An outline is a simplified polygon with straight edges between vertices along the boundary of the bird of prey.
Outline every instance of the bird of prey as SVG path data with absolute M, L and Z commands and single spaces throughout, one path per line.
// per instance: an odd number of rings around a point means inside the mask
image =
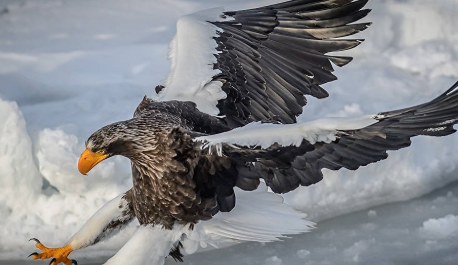
M 145 97 L 136 109 L 132 119 L 107 125 L 90 136 L 78 163 L 78 170 L 84 175 L 103 160 L 116 155 L 125 156 L 131 160 L 133 187 L 105 205 L 61 248 L 47 248 L 35 238 L 36 245 L 43 252 L 30 254 L 35 259 L 51 259 L 51 265 L 77 263 L 67 257 L 71 252 L 107 239 L 136 218 L 140 225 L 129 241 L 105 264 L 156 265 L 163 264 L 168 255 L 181 262 L 183 252 L 192 253 L 200 246 L 217 245 L 221 242 L 257 241 L 270 242 L 292 234 L 303 233 L 313 228 L 313 223 L 305 220 L 305 215 L 285 204 L 279 194 L 316 183 L 323 179 L 322 169 L 338 170 L 344 168 L 352 170 L 387 158 L 387 150 L 396 150 L 409 146 L 411 138 L 418 135 L 443 136 L 454 133 L 453 125 L 458 123 L 458 83 L 442 94 L 429 102 L 412 107 L 354 118 L 329 118 L 297 123 L 295 118 L 302 113 L 308 95 L 320 99 L 329 96 L 321 85 L 337 79 L 333 74 L 333 65 L 344 66 L 353 58 L 331 55 L 327 53 L 355 48 L 363 41 L 358 39 L 339 39 L 366 29 L 370 24 L 357 22 L 371 11 L 364 8 L 368 0 L 293 0 L 286 2 L 242 11 L 228 11 L 218 8 L 187 15 L 178 20 L 176 35 L 170 44 L 171 69 L 163 84 L 156 87 L 155 100 Z

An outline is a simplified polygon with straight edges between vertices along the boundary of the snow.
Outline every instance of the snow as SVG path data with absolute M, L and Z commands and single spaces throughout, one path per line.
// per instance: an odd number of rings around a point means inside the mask
M 306 259 L 310 254 L 310 252 L 309 251 L 305 249 L 300 249 L 302 250 L 298 250 L 297 253 L 297 257 L 301 259 Z
M 77 172 L 76 164 L 87 138 L 92 132 L 109 123 L 130 118 L 145 94 L 153 96 L 155 85 L 160 84 L 168 71 L 167 44 L 175 33 L 177 19 L 187 13 L 224 5 L 228 11 L 278 2 L 274 0 L 238 1 L 200 1 L 94 0 L 88 1 L 34 0 L 12 1 L 0 0 L 0 10 L 8 9 L 0 15 L 0 191 L 0 260 L 18 260 L 35 251 L 28 239 L 34 237 L 51 246 L 63 245 L 100 207 L 131 187 L 129 161 L 122 158 L 113 158 L 100 164 L 86 177 Z M 390 153 L 390 159 L 354 171 L 324 171 L 325 179 L 317 185 L 301 188 L 285 196 L 286 201 L 309 215 L 309 219 L 318 223 L 317 230 L 280 242 L 261 245 L 256 243 L 240 245 L 186 257 L 186 264 L 223 264 L 236 261 L 240 264 L 262 264 L 269 258 L 276 256 L 284 264 L 392 264 L 407 263 L 454 264 L 457 258 L 456 237 L 443 237 L 443 231 L 456 235 L 456 210 L 458 189 L 448 190 L 443 194 L 414 199 L 458 180 L 457 161 L 458 135 L 439 138 L 417 137 L 410 148 Z M 350 117 L 402 108 L 428 101 L 442 93 L 458 79 L 458 36 L 456 32 L 458 4 L 457 0 L 372 0 L 368 6 L 374 10 L 366 20 L 375 23 L 356 37 L 367 39 L 356 49 L 338 54 L 355 56 L 354 62 L 334 72 L 340 80 L 325 85 L 331 96 L 324 100 L 308 99 L 301 121 L 334 116 Z M 111 240 L 72 254 L 72 258 L 110 256 L 132 235 L 136 227 L 130 227 Z M 368 209 L 376 211 L 376 216 L 368 216 Z M 299 258 L 299 249 L 308 254 Z M 377 206 L 400 201 L 405 203 Z
M 272 256 L 272 257 L 266 259 L 264 265 L 282 265 L 282 260 L 280 259 L 276 256 Z
M 318 223 L 317 228 L 311 232 L 293 237 L 284 241 L 265 244 L 257 243 L 240 244 L 227 248 L 192 255 L 185 258 L 184 265 L 198 264 L 203 265 L 228 265 L 236 263 L 242 265 L 264 265 L 268 261 L 281 260 L 283 265 L 294 265 L 298 264 L 315 265 L 335 264 L 344 265 L 364 264 L 385 265 L 412 264 L 430 264 L 455 265 L 458 258 L 457 237 L 445 237 L 425 238 L 421 230 L 425 221 L 432 219 L 440 219 L 449 214 L 457 216 L 458 212 L 456 205 L 458 201 L 458 181 L 432 193 L 416 199 L 379 206 L 373 208 L 377 213 L 377 217 L 369 217 L 366 210 L 356 212 Z M 171 259 L 166 264 L 175 264 Z
M 376 218 L 375 217 L 377 216 L 377 212 L 373 210 L 369 210 L 371 211 L 368 211 L 367 215 L 370 217 Z
M 458 216 L 450 214 L 444 217 L 435 219 L 436 218 L 432 218 L 424 222 L 422 227 L 420 228 L 420 232 L 427 238 L 441 238 L 454 237 L 458 237 Z
M 32 154 L 32 145 L 29 137 L 25 130 L 25 121 L 16 103 L 6 101 L 0 98 L 0 167 L 2 170 L 2 176 L 0 179 L 0 194 L 2 194 L 2 202 L 0 205 L 1 216 L 5 217 L 16 214 L 24 214 L 24 209 L 20 207 L 13 207 L 16 205 L 32 203 L 35 197 L 41 193 L 42 180 L 36 167 L 35 166 Z

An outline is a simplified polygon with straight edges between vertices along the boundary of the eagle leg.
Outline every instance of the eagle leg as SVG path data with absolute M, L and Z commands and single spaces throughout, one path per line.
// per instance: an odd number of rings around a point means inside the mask
M 36 242 L 35 246 L 40 249 L 43 253 L 39 253 L 35 252 L 29 255 L 29 257 L 31 256 L 34 260 L 39 259 L 47 259 L 52 258 L 50 265 L 57 265 L 60 263 L 67 265 L 77 264 L 76 260 L 72 260 L 67 257 L 73 250 L 71 246 L 69 245 L 59 248 L 48 248 L 43 245 L 38 239 L 34 238 L 33 238 L 28 241 L 34 241 Z

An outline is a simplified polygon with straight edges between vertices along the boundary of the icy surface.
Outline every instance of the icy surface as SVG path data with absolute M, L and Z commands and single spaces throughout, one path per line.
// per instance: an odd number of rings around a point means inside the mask
M 446 216 L 441 218 L 432 218 L 424 222 L 422 227 L 420 228 L 420 232 L 427 238 L 437 238 L 441 239 L 450 238 L 458 238 L 458 216 L 450 214 Z
M 223 5 L 229 10 L 260 6 L 278 1 L 200 1 L 94 0 L 90 1 L 34 0 L 12 1 L 0 0 L 0 259 L 21 259 L 35 250 L 27 240 L 35 236 L 51 246 L 58 246 L 66 242 L 99 207 L 131 186 L 128 159 L 113 158 L 98 165 L 89 176 L 81 176 L 76 169 L 77 160 L 84 147 L 84 142 L 92 132 L 109 123 L 129 118 L 144 95 L 153 96 L 155 85 L 160 84 L 168 70 L 167 45 L 174 34 L 178 17 L 191 12 Z M 415 138 L 410 148 L 391 153 L 389 159 L 356 171 L 324 171 L 325 179 L 317 185 L 299 189 L 285 196 L 288 202 L 307 213 L 314 222 L 334 217 L 338 219 L 319 223 L 317 231 L 266 247 L 257 244 L 238 246 L 211 253 L 220 265 L 223 260 L 234 261 L 230 254 L 262 248 L 237 259 L 239 264 L 262 264 L 281 260 L 281 264 L 305 263 L 312 264 L 353 264 L 381 260 L 380 264 L 395 264 L 419 261 L 434 261 L 434 256 L 447 265 L 447 259 L 456 259 L 456 237 L 443 237 L 442 226 L 450 235 L 456 227 L 456 189 L 450 196 L 428 197 L 406 203 L 395 211 L 376 209 L 375 215 L 368 212 L 371 207 L 397 201 L 411 200 L 457 180 L 458 135 L 439 138 Z M 355 56 L 354 61 L 344 68 L 335 70 L 339 80 L 325 85 L 331 96 L 323 101 L 310 98 L 300 119 L 304 121 L 333 116 L 348 117 L 400 108 L 428 101 L 446 90 L 458 77 L 458 34 L 456 29 L 458 5 L 456 0 L 431 1 L 427 0 L 372 0 L 368 6 L 374 10 L 366 20 L 375 22 L 369 29 L 356 36 L 367 40 L 354 50 L 339 54 Z M 110 241 L 76 253 L 72 257 L 111 255 L 133 233 L 132 227 Z M 212 259 L 200 254 L 188 259 L 195 264 L 212 264 Z M 364 209 L 350 218 L 337 216 Z M 372 238 L 372 234 L 381 234 L 385 239 Z M 364 225 L 354 220 L 370 220 Z M 340 225 L 345 226 L 342 231 L 334 230 Z M 329 229 L 329 233 L 320 233 L 321 229 Z M 441 207 L 453 203 L 453 207 Z
M 447 236 L 425 237 L 424 232 L 425 224 L 434 220 L 449 228 L 456 227 L 458 223 L 456 219 L 458 198 L 458 181 L 453 184 L 420 198 L 405 202 L 389 204 L 377 207 L 372 210 L 377 212 L 377 217 L 369 217 L 366 211 L 357 212 L 321 222 L 314 231 L 284 241 L 264 244 L 256 243 L 250 243 L 238 245 L 225 249 L 196 254 L 185 258 L 185 265 L 197 264 L 202 265 L 231 265 L 236 260 L 238 265 L 252 265 L 281 264 L 295 265 L 299 264 L 312 265 L 338 264 L 343 265 L 363 264 L 384 265 L 413 264 L 440 264 L 455 265 L 458 258 L 458 247 L 456 243 L 458 239 L 456 232 Z M 173 264 L 172 260 L 166 264 Z

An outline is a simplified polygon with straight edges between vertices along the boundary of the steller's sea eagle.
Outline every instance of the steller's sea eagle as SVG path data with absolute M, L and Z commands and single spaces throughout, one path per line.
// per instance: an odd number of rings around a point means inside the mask
M 157 96 L 154 100 L 145 97 L 136 110 L 132 119 L 107 125 L 90 136 L 78 163 L 78 170 L 84 175 L 100 162 L 115 155 L 121 155 L 131 159 L 133 187 L 105 205 L 61 248 L 47 248 L 36 239 L 36 245 L 43 252 L 30 254 L 35 259 L 51 259 L 51 265 L 77 263 L 67 257 L 70 252 L 95 244 L 123 228 L 136 218 L 140 224 L 133 236 L 106 264 L 154 265 L 163 264 L 167 256 L 182 261 L 181 250 L 192 254 L 199 246 L 215 245 L 223 241 L 274 241 L 286 235 L 307 232 L 314 224 L 303 219 L 305 215 L 286 205 L 277 193 L 286 193 L 299 187 L 315 184 L 323 178 L 322 169 L 338 170 L 344 168 L 352 170 L 387 158 L 387 150 L 397 150 L 411 145 L 410 138 L 418 135 L 443 136 L 455 132 L 452 126 L 458 122 L 458 83 L 441 95 L 429 102 L 413 107 L 354 118 L 329 118 L 297 123 L 295 118 L 301 113 L 306 102 L 305 95 L 323 99 L 329 95 L 320 85 L 337 79 L 333 74 L 332 64 L 343 67 L 353 58 L 325 55 L 330 52 L 346 50 L 357 46 L 363 41 L 356 39 L 336 39 L 365 30 L 370 23 L 354 23 L 367 15 L 370 10 L 362 9 L 369 0 L 293 0 L 288 2 L 247 10 L 226 12 L 219 8 L 204 11 L 182 17 L 177 24 L 177 33 L 170 44 L 171 69 L 163 85 L 156 87 Z

